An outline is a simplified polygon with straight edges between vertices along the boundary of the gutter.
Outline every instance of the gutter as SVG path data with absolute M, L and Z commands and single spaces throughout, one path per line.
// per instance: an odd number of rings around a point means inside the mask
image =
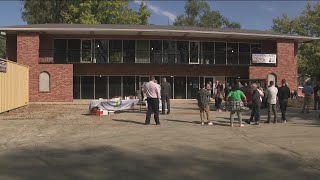
M 179 30 L 157 29 L 125 29 L 103 28 L 12 28 L 8 27 L 10 28 L 4 28 L 0 30 L 5 31 L 25 31 L 38 32 L 42 31 L 55 32 L 85 32 L 112 32 L 116 31 L 121 32 L 157 32 L 178 33 L 190 33 L 203 34 L 230 35 L 236 35 L 247 36 L 277 38 L 300 40 L 311 40 L 309 41 L 316 40 L 320 40 L 320 38 L 315 37 L 297 36 L 284 35 L 264 34 L 250 33 L 230 32 L 208 31 L 183 30 Z

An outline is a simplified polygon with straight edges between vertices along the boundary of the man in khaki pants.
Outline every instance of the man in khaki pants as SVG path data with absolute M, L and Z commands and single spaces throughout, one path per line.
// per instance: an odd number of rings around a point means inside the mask
M 314 91 L 312 87 L 311 86 L 309 81 L 307 81 L 306 84 L 306 86 L 304 86 L 302 92 L 304 95 L 304 101 L 302 111 L 303 114 L 305 111 L 305 109 L 308 114 L 310 112 L 309 109 L 311 98 L 311 97 L 314 93 Z
M 209 100 L 208 95 L 209 97 L 209 91 L 208 91 L 204 88 L 204 84 L 201 84 L 200 87 L 201 88 L 197 94 L 198 105 L 200 109 L 200 116 L 202 125 L 204 125 L 205 118 L 208 123 L 208 125 L 213 125 L 213 123 L 209 121 L 209 115 L 210 109 L 209 104 Z M 205 117 L 206 115 L 206 119 Z

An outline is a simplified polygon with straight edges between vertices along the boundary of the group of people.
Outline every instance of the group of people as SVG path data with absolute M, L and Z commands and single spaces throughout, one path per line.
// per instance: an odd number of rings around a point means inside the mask
M 230 126 L 234 126 L 234 118 L 237 113 L 240 128 L 244 126 L 242 122 L 242 111 L 250 109 L 246 107 L 249 101 L 251 102 L 251 119 L 244 121 L 249 124 L 253 121 L 255 125 L 259 125 L 261 113 L 260 109 L 265 99 L 268 113 L 267 119 L 264 123 L 271 123 L 271 118 L 273 114 L 273 123 L 278 123 L 277 110 L 277 105 L 280 105 L 281 115 L 281 119 L 285 124 L 287 121 L 286 114 L 288 103 L 288 99 L 291 98 L 291 92 L 285 79 L 281 80 L 281 87 L 276 87 L 274 81 L 270 81 L 267 89 L 263 90 L 258 83 L 251 84 L 250 91 L 245 91 L 239 87 L 236 83 L 231 86 L 227 85 L 225 87 L 217 81 L 214 86 L 210 81 L 206 84 L 200 84 L 200 89 L 197 94 L 198 106 L 200 110 L 201 125 L 205 125 L 205 120 L 208 125 L 213 125 L 209 118 L 210 110 L 209 104 L 213 93 L 213 95 L 215 102 L 215 107 L 218 112 L 222 110 L 221 102 L 225 99 L 226 109 L 230 111 Z M 170 83 L 166 82 L 166 78 L 163 77 L 161 87 L 156 81 L 154 77 L 151 77 L 149 82 L 144 84 L 143 92 L 146 94 L 148 106 L 147 110 L 145 123 L 146 125 L 150 124 L 151 113 L 154 113 L 154 117 L 157 125 L 160 125 L 159 116 L 159 101 L 162 100 L 162 113 L 165 114 L 166 106 L 167 104 L 167 114 L 170 114 L 170 107 L 171 87 Z M 311 100 L 311 96 L 314 95 L 315 109 L 320 108 L 320 89 L 319 85 L 313 88 L 311 87 L 308 81 L 302 91 L 304 94 L 304 102 L 302 112 L 309 112 L 309 105 Z
M 165 114 L 167 108 L 167 114 L 170 114 L 170 105 L 171 89 L 171 85 L 166 81 L 166 77 L 162 79 L 161 87 L 158 83 L 156 79 L 152 75 L 149 82 L 145 83 L 143 86 L 143 91 L 146 95 L 147 99 L 147 105 L 148 103 L 147 110 L 145 124 L 149 126 L 150 122 L 151 114 L 154 113 L 154 117 L 156 124 L 156 125 L 160 125 L 159 114 L 159 102 L 161 98 L 162 104 L 162 114 Z
M 251 124 L 253 121 L 255 125 L 259 125 L 260 119 L 260 110 L 265 100 L 268 113 L 267 119 L 264 123 L 271 123 L 271 118 L 273 114 L 273 123 L 278 123 L 277 110 L 277 106 L 279 105 L 281 113 L 281 119 L 285 124 L 287 121 L 286 114 L 288 103 L 288 99 L 292 98 L 292 94 L 285 79 L 281 80 L 281 87 L 276 87 L 274 81 L 269 81 L 269 87 L 265 90 L 261 88 L 259 83 L 253 83 L 250 87 L 250 89 L 245 88 L 249 86 L 245 85 L 240 88 L 239 84 L 234 84 L 231 88 L 227 86 L 224 91 L 225 95 L 226 106 L 230 111 L 230 126 L 234 126 L 233 125 L 235 114 L 237 114 L 240 126 L 243 127 L 242 120 L 242 111 L 249 109 L 245 106 L 247 106 L 249 101 L 251 102 L 251 115 L 250 119 L 245 121 L 246 123 Z M 204 120 L 206 119 L 208 121 L 208 125 L 212 125 L 212 122 L 209 121 L 209 102 L 211 95 L 211 88 L 209 88 L 212 82 L 208 82 L 206 90 L 203 85 L 202 85 L 197 97 L 198 103 L 200 110 L 200 116 L 202 125 L 205 124 Z M 310 82 L 306 82 L 306 84 L 302 91 L 304 95 L 304 102 L 302 108 L 302 113 L 306 112 L 309 113 L 309 107 L 311 100 L 312 96 L 314 96 L 314 106 L 315 110 L 320 110 L 320 89 L 319 84 L 313 88 L 311 87 Z M 216 99 L 216 103 L 220 103 Z M 214 97 L 217 99 L 217 96 Z M 218 105 L 216 108 L 220 106 Z M 205 114 L 207 117 L 205 118 Z M 320 113 L 319 116 L 320 119 Z

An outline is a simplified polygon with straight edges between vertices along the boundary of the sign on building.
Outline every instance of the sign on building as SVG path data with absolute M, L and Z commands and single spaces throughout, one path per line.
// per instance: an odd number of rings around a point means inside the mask
M 6 73 L 7 67 L 7 62 L 5 60 L 1 60 L 0 58 L 0 72 Z
M 252 63 L 255 64 L 276 64 L 276 54 L 252 54 Z

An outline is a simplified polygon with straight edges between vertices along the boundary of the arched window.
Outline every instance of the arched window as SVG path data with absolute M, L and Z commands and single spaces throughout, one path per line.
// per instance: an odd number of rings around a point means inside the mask
M 49 92 L 50 90 L 50 75 L 46 72 L 41 72 L 39 76 L 39 91 L 42 92 Z
M 273 73 L 272 73 L 268 75 L 267 78 L 267 85 L 269 86 L 270 85 L 270 81 L 273 81 L 276 86 L 277 82 L 277 76 Z

